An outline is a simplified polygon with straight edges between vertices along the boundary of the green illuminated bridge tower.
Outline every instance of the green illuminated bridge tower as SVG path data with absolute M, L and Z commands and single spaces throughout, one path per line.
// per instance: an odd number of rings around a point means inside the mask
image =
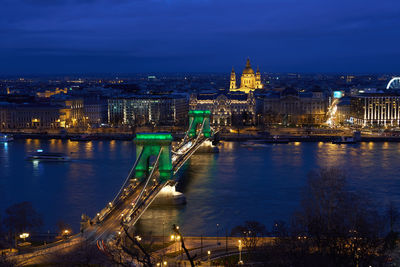
M 211 135 L 210 122 L 210 118 L 211 112 L 208 110 L 190 110 L 188 116 L 189 114 L 189 136 L 192 137 L 196 137 L 197 135 L 197 128 L 200 124 L 202 127 L 202 132 L 206 138 L 210 137 Z
M 150 175 L 151 168 L 156 168 L 157 166 L 151 166 L 151 159 L 156 158 L 156 162 L 158 163 L 158 167 L 160 182 L 164 182 L 170 179 L 173 174 L 173 168 L 171 144 L 173 139 L 171 133 L 138 133 L 134 141 L 136 145 L 136 157 L 138 160 L 135 166 L 135 177 L 141 181 Z M 186 138 L 188 137 L 194 139 L 196 138 L 196 145 L 198 140 L 201 135 L 205 138 L 211 137 L 210 118 L 211 112 L 208 110 L 191 110 L 189 113 L 189 128 L 183 142 L 178 146 L 178 153 L 182 153 L 184 151 L 179 151 L 186 143 Z
M 135 178 L 137 178 L 141 181 L 146 178 L 149 174 L 150 168 L 150 161 L 152 157 L 157 157 L 159 154 L 159 163 L 158 167 L 160 179 L 161 182 L 164 182 L 170 179 L 172 174 L 171 144 L 173 139 L 171 133 L 138 133 L 134 141 L 136 145 L 136 158 L 139 159 L 136 166 L 135 171 Z

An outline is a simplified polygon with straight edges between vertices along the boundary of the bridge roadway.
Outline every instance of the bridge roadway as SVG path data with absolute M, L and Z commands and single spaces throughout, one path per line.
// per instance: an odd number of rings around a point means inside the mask
M 105 215 L 101 222 L 96 223 L 97 216 L 92 220 L 93 224 L 86 228 L 83 235 L 75 235 L 65 242 L 61 242 L 56 245 L 51 245 L 42 248 L 42 251 L 36 251 L 29 253 L 13 256 L 12 259 L 16 261 L 21 265 L 36 264 L 48 259 L 50 255 L 55 255 L 66 248 L 70 251 L 77 249 L 82 242 L 87 241 L 95 243 L 99 240 L 109 240 L 118 234 L 122 234 L 122 226 L 121 222 L 125 219 L 125 226 L 132 227 L 151 204 L 164 186 L 171 185 L 175 185 L 176 181 L 173 179 L 164 183 L 153 182 L 153 179 L 158 182 L 158 174 L 156 171 L 151 178 L 150 185 L 146 190 L 139 201 L 136 200 L 140 195 L 140 193 L 145 185 L 145 181 L 135 184 L 130 183 L 124 188 L 124 192 L 117 200 L 114 206 L 109 213 Z M 190 140 L 182 145 L 178 145 L 179 149 L 172 158 L 173 172 L 174 176 L 186 162 L 208 138 L 202 137 Z M 130 217 L 129 221 L 126 221 L 126 216 Z M 132 205 L 136 201 L 136 205 Z

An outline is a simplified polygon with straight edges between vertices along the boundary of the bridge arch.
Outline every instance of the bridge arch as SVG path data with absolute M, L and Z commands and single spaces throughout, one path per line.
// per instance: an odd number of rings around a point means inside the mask
M 173 171 L 172 165 L 171 150 L 171 144 L 173 139 L 171 133 L 138 133 L 134 141 L 136 145 L 136 157 L 139 159 L 135 168 L 135 177 L 141 181 L 149 175 L 151 166 L 150 165 L 150 158 L 154 156 L 157 157 L 160 153 L 158 168 L 161 182 L 164 182 L 170 179 Z
M 203 125 L 202 133 L 207 138 L 211 136 L 210 121 L 210 117 L 211 113 L 210 110 L 190 110 L 188 114 L 189 116 L 189 137 L 195 137 L 199 134 L 197 132 L 197 128 L 199 125 Z

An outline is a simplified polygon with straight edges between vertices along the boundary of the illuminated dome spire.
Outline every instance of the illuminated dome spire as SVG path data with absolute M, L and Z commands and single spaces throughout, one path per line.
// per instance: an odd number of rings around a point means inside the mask
M 251 67 L 251 66 L 249 58 L 247 60 L 245 69 L 243 70 L 243 74 L 254 74 L 254 71 Z

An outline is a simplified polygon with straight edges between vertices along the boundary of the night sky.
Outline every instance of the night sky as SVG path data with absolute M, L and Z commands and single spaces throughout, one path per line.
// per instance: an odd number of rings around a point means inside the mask
M 231 0 L 0 0 L 0 74 L 107 73 L 162 72 L 230 72 L 233 64 L 240 72 L 243 68 L 247 57 L 264 72 L 348 72 L 360 73 L 383 72 L 400 72 L 400 0 L 394 0 Z

